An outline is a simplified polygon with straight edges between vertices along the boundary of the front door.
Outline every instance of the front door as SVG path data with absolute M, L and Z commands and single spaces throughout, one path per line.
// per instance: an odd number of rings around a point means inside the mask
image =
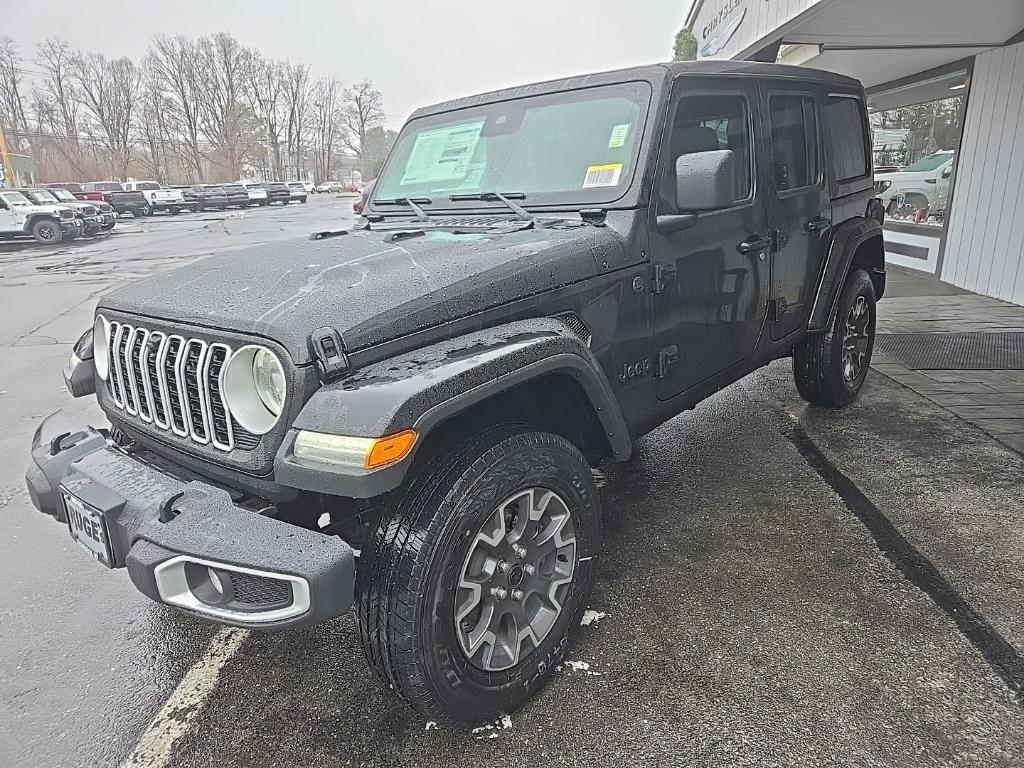
M 651 206 L 658 214 L 682 213 L 675 210 L 674 173 L 676 158 L 685 153 L 731 149 L 735 159 L 735 203 L 725 209 L 699 213 L 694 225 L 667 235 L 651 229 L 651 254 L 655 329 L 654 364 L 658 399 L 667 400 L 690 389 L 748 357 L 755 348 L 766 310 L 769 241 L 764 194 L 757 183 L 760 139 L 755 115 L 758 101 L 756 86 L 728 79 L 682 78 L 676 82 L 668 127 L 659 158 L 659 178 Z
M 823 177 L 816 102 L 813 92 L 765 88 L 763 114 L 768 114 L 770 159 L 769 222 L 778 246 L 771 258 L 771 286 L 769 308 L 772 339 L 778 341 L 805 326 L 813 302 L 831 224 L 831 204 Z

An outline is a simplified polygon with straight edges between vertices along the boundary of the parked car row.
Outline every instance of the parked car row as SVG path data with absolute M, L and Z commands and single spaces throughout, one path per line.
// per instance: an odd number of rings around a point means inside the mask
M 54 244 L 77 238 L 86 232 L 86 216 L 83 212 L 55 200 L 50 203 L 36 203 L 19 189 L 0 189 L 0 238 L 32 237 L 39 244 Z
M 130 214 L 134 217 L 148 216 L 160 212 L 174 214 L 212 210 L 224 210 L 229 207 L 244 208 L 255 205 L 264 206 L 274 203 L 288 204 L 294 202 L 305 203 L 313 186 L 311 182 L 270 182 L 258 183 L 243 181 L 219 184 L 199 184 L 164 186 L 155 181 L 145 180 L 121 183 L 112 181 L 83 183 L 67 182 L 46 184 L 46 191 L 66 194 L 82 202 L 103 204 L 119 215 Z

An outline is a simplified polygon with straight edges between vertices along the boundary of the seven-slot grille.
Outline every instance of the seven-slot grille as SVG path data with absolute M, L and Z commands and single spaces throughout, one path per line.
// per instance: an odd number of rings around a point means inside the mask
M 236 447 L 251 451 L 260 438 L 246 431 L 232 418 L 222 391 L 221 373 L 233 350 L 224 343 L 213 343 L 111 321 L 107 342 L 110 356 L 108 390 L 115 406 L 145 423 L 203 445 L 209 444 L 222 451 L 231 451 Z

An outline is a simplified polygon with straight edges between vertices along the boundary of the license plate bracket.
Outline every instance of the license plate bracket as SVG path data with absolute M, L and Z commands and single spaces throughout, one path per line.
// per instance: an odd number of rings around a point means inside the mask
M 61 486 L 61 494 L 71 538 L 97 561 L 108 568 L 113 568 L 113 557 L 105 517 L 102 511 L 86 503 Z

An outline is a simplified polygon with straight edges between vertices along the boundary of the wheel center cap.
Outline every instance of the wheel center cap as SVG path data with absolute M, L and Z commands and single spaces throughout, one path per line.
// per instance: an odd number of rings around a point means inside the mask
M 519 586 L 522 582 L 524 577 L 524 570 L 522 566 L 516 565 L 510 569 L 508 576 L 508 581 L 510 586 L 515 587 Z

